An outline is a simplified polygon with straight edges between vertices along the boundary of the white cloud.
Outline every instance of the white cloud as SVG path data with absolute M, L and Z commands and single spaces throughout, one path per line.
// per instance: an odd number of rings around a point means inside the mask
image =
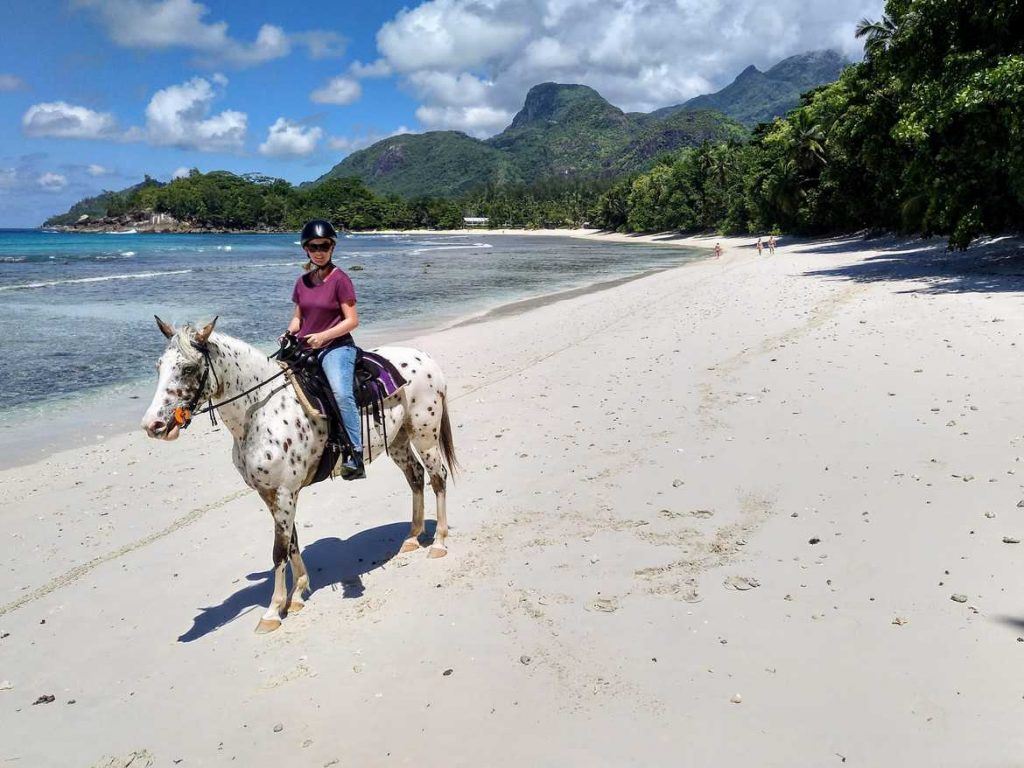
M 178 168 L 173 172 L 171 176 L 172 180 L 182 178 L 186 178 L 190 175 L 191 169 L 188 167 L 183 166 Z
M 93 177 L 97 177 L 111 175 L 114 171 L 98 164 L 89 164 L 86 168 L 86 173 Z
M 67 178 L 63 175 L 51 172 L 47 172 L 40 175 L 37 180 L 37 184 L 43 189 L 47 191 L 59 191 L 63 189 L 67 186 L 68 182 Z
M 240 151 L 243 147 L 247 131 L 247 114 L 233 110 L 227 110 L 210 116 L 212 104 L 217 95 L 213 85 L 207 79 L 196 77 L 182 84 L 169 86 L 155 93 L 146 109 L 145 136 L 152 144 L 209 151 Z M 214 81 L 222 87 L 226 82 L 226 78 L 214 76 Z
M 351 76 L 359 79 L 381 77 L 385 77 L 392 74 L 391 67 L 385 59 L 378 59 L 368 65 L 360 61 L 355 61 L 350 64 L 349 68 L 349 72 Z
M 311 155 L 324 132 L 318 127 L 306 127 L 282 117 L 277 119 L 269 130 L 267 140 L 259 146 L 259 152 L 264 155 L 274 157 Z
M 22 79 L 14 75 L 5 73 L 0 73 L 0 92 L 11 92 L 23 89 L 27 86 Z
M 884 0 L 772 0 L 594 0 L 429 0 L 401 11 L 378 30 L 377 44 L 381 59 L 371 65 L 352 64 L 350 76 L 367 78 L 369 69 L 395 72 L 422 103 L 416 115 L 428 127 L 453 127 L 483 136 L 501 129 L 520 106 L 530 86 L 546 81 L 589 84 L 615 105 L 629 111 L 647 111 L 720 89 L 751 62 L 763 69 L 792 54 L 832 46 L 856 59 L 862 44 L 852 36 L 853 25 L 862 17 L 878 18 Z
M 310 95 L 311 100 L 317 103 L 345 105 L 355 102 L 361 95 L 361 85 L 357 80 L 344 76 L 338 76 L 329 80 L 326 84 L 315 90 Z
M 139 49 L 161 49 L 180 47 L 198 51 L 204 64 L 229 64 L 241 67 L 255 65 L 286 56 L 290 53 L 294 44 L 305 45 L 314 58 L 340 54 L 344 42 L 340 35 L 329 31 L 315 31 L 290 34 L 276 25 L 262 24 L 253 42 L 239 41 L 229 36 L 227 23 L 223 21 L 206 21 L 210 8 L 194 0 L 73 0 L 74 6 L 92 11 L 105 27 L 112 40 L 120 46 Z
M 116 119 L 109 113 L 103 113 L 62 101 L 31 105 L 22 118 L 22 128 L 25 134 L 31 137 L 46 137 L 88 139 L 109 138 L 114 136 L 117 131 Z
M 389 133 L 380 133 L 373 131 L 357 135 L 344 137 L 330 137 L 327 142 L 329 147 L 346 155 L 366 147 L 383 139 L 412 132 L 407 126 L 402 125 Z

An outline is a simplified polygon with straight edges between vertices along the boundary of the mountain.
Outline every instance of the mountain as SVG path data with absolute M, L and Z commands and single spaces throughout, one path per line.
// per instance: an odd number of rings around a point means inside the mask
M 420 134 L 404 134 L 388 138 L 352 154 L 313 183 L 317 183 L 333 178 L 356 176 L 375 191 L 410 196 L 441 192 L 446 195 L 456 195 L 487 183 L 500 184 L 523 181 L 510 158 L 483 142 L 456 131 L 439 131 Z
M 484 141 L 451 131 L 391 137 L 350 155 L 314 183 L 331 178 L 356 176 L 376 192 L 405 195 L 457 195 L 483 184 L 529 183 L 552 177 L 609 177 L 647 169 L 661 154 L 707 141 L 743 140 L 749 127 L 782 115 L 798 104 L 801 92 L 835 80 L 848 62 L 835 51 L 817 51 L 790 57 L 763 73 L 751 65 L 723 90 L 649 113 L 624 113 L 587 85 L 544 83 L 531 88 L 520 111 L 504 131 Z
M 787 58 L 763 73 L 752 65 L 747 67 L 732 83 L 716 93 L 696 97 L 682 104 L 661 109 L 651 113 L 651 117 L 665 117 L 681 110 L 704 109 L 716 110 L 750 127 L 782 116 L 799 104 L 801 94 L 815 87 L 835 81 L 850 62 L 836 51 L 826 50 L 805 53 Z

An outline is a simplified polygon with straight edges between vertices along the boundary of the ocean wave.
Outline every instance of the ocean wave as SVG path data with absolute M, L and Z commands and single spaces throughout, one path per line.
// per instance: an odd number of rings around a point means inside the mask
M 409 251 L 410 255 L 419 255 L 427 252 L 445 250 L 460 250 L 483 249 L 488 249 L 493 248 L 493 245 L 488 243 L 472 243 L 474 244 L 450 245 L 432 245 L 414 249 Z
M 27 257 L 15 257 L 5 256 L 0 258 L 0 263 L 22 263 L 27 261 Z
M 105 232 L 102 234 L 113 235 L 123 235 L 138 234 L 136 229 L 133 228 L 128 230 L 122 231 L 111 231 Z
M 75 284 L 99 282 L 114 280 L 150 278 L 155 277 L 184 274 L 193 272 L 192 269 L 166 271 L 133 273 L 49 281 L 4 286 L 0 286 L 0 291 L 34 289 L 51 287 L 66 284 Z

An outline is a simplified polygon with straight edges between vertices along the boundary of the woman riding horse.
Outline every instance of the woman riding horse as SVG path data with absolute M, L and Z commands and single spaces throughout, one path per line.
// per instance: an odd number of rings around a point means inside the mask
M 312 349 L 319 351 L 320 363 L 329 382 L 353 451 L 343 464 L 342 475 L 347 480 L 365 478 L 359 413 L 353 391 L 354 370 L 356 359 L 356 347 L 351 333 L 359 324 L 354 286 L 349 276 L 331 261 L 338 236 L 333 226 L 325 220 L 311 220 L 303 227 L 300 240 L 309 260 L 305 266 L 306 273 L 297 279 L 292 294 L 295 309 L 287 331 L 295 335 Z

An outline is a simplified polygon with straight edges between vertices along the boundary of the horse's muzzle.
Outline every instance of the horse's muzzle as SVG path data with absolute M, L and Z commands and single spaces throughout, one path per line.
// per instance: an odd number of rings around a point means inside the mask
M 155 420 L 144 426 L 145 431 L 149 437 L 171 441 L 177 439 L 180 433 L 180 425 L 173 423 L 169 423 L 159 420 Z

